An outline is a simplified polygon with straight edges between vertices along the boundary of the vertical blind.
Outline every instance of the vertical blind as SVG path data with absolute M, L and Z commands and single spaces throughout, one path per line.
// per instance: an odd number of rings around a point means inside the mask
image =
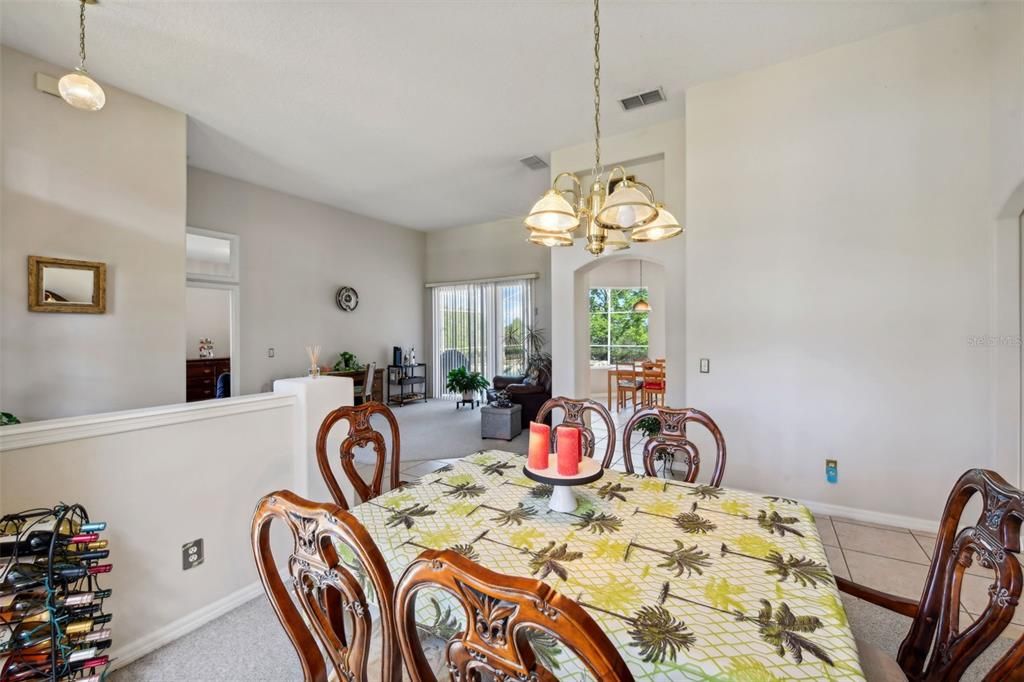
M 433 397 L 456 398 L 455 394 L 449 394 L 445 388 L 449 371 L 461 367 L 481 373 L 489 382 L 496 375 L 520 375 L 525 373 L 527 352 L 525 336 L 533 321 L 533 279 L 519 279 L 490 282 L 477 282 L 437 286 L 433 288 Z

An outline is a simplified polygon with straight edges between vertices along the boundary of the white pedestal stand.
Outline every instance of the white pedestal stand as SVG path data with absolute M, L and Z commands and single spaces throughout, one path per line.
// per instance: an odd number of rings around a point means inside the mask
M 537 482 L 552 485 L 553 492 L 549 501 L 549 508 L 553 511 L 564 513 L 571 513 L 576 510 L 577 502 L 572 487 L 587 484 L 600 479 L 603 475 L 603 469 L 598 461 L 592 458 L 584 457 L 579 465 L 579 470 L 576 475 L 566 476 L 557 473 L 557 455 L 553 452 L 549 457 L 549 467 L 542 470 L 537 470 L 524 466 L 523 471 L 525 476 Z

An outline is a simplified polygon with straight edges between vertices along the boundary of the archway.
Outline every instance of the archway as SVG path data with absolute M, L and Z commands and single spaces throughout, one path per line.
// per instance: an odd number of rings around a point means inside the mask
M 659 309 L 657 327 L 650 332 L 657 337 L 657 348 L 665 358 L 668 377 L 666 400 L 668 404 L 686 405 L 685 310 L 685 238 L 667 242 L 648 244 L 634 244 L 630 249 L 601 257 L 596 259 L 579 247 L 552 250 L 552 325 L 553 391 L 555 395 L 582 397 L 594 394 L 590 357 L 590 320 L 589 293 L 592 274 L 600 269 L 623 263 L 643 261 L 645 282 L 657 282 L 659 291 L 651 306 Z

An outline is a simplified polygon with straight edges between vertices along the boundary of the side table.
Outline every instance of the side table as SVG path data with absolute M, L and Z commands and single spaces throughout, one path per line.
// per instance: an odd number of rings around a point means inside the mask
M 496 439 L 511 440 L 520 434 L 522 430 L 521 419 L 522 405 L 514 404 L 508 408 L 502 408 L 489 405 L 481 407 L 481 437 L 485 439 L 491 438 Z

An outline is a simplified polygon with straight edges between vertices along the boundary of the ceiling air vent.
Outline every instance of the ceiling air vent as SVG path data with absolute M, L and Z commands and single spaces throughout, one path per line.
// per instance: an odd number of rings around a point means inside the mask
M 519 160 L 520 162 L 532 170 L 540 170 L 548 167 L 548 163 L 536 155 L 533 155 Z
M 665 95 L 661 87 L 653 90 L 619 100 L 623 108 L 627 111 L 654 104 L 665 101 Z

